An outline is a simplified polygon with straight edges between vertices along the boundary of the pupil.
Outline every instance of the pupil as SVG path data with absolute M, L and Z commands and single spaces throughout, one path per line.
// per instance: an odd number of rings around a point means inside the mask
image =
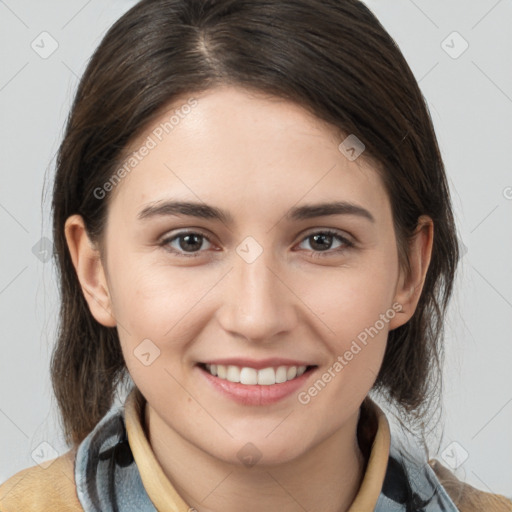
M 195 245 L 197 246 L 198 239 L 199 241 L 199 247 L 200 245 L 200 240 L 201 236 L 199 235 L 187 234 L 188 235 L 183 235 L 180 240 L 185 240 L 185 244 L 180 242 L 180 245 L 181 249 L 185 250 L 190 249 L 191 244 L 192 245 L 192 249 L 197 248 L 197 247 L 194 247 L 194 242 L 189 242 L 190 239 L 195 239 Z
M 317 244 L 319 238 L 325 241 L 326 238 L 330 240 L 332 237 L 331 235 L 323 234 L 318 234 L 313 236 L 314 242 L 315 243 L 311 245 Z M 320 244 L 319 247 L 321 249 L 326 249 L 329 244 Z

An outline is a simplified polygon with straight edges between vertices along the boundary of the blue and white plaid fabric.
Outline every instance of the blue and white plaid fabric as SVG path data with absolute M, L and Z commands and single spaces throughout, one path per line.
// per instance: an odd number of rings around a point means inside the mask
M 78 498 L 85 512 L 155 512 L 156 510 L 145 490 L 128 442 L 124 418 L 124 406 L 115 406 L 105 416 L 79 446 L 76 457 L 75 476 Z M 383 486 L 375 510 L 381 512 L 458 512 L 457 508 L 444 489 L 428 464 L 421 466 L 414 465 L 401 455 L 394 445 L 392 439 L 387 470 Z

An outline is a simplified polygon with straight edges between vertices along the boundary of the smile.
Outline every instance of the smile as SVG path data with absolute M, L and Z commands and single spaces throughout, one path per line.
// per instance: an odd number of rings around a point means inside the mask
M 269 367 L 258 369 L 247 367 L 241 367 L 233 365 L 209 364 L 205 364 L 204 367 L 210 374 L 220 379 L 235 383 L 239 383 L 245 385 L 261 385 L 268 386 L 283 383 L 297 378 L 304 374 L 307 368 L 306 366 L 287 366 Z

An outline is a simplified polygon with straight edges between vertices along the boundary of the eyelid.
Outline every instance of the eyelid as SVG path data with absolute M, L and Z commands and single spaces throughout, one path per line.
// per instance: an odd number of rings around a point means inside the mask
M 170 247 L 170 243 L 182 236 L 189 234 L 199 235 L 205 240 L 212 245 L 216 245 L 212 240 L 213 237 L 207 234 L 200 228 L 184 228 L 174 232 L 174 231 L 166 233 L 166 234 L 159 238 L 158 245 L 162 247 L 169 252 L 176 255 L 186 257 L 194 257 L 199 256 L 207 250 L 202 250 L 195 252 L 190 253 L 182 252 Z
M 324 251 L 307 250 L 307 251 L 312 259 L 322 259 L 335 258 L 345 254 L 346 252 L 357 248 L 357 243 L 352 240 L 350 236 L 346 236 L 336 229 L 332 228 L 316 229 L 303 235 L 302 236 L 298 246 L 313 236 L 317 234 L 324 234 L 338 240 L 341 244 L 341 246 L 333 249 L 331 248 Z
M 198 234 L 206 238 L 209 242 L 213 243 L 212 240 L 214 237 L 202 228 L 194 227 L 186 227 L 184 228 L 177 228 L 174 230 L 168 231 L 163 235 L 158 238 L 158 242 L 161 243 L 171 240 L 181 235 L 190 234 Z
M 358 242 L 355 237 L 343 230 L 337 228 L 327 227 L 322 228 L 312 228 L 301 235 L 301 241 L 308 237 L 318 233 L 329 233 L 344 239 L 349 243 L 354 245 Z
M 167 242 L 183 234 L 200 234 L 212 244 L 214 237 L 207 233 L 202 228 L 194 227 L 187 227 L 185 228 L 177 228 L 178 231 L 173 230 L 159 237 L 158 242 L 163 243 Z M 358 241 L 353 236 L 346 232 L 337 228 L 325 227 L 321 227 L 317 228 L 311 228 L 300 234 L 300 243 L 309 236 L 320 233 L 330 233 L 345 239 L 349 242 L 354 244 Z
M 299 242 L 294 245 L 299 245 L 314 235 L 318 234 L 322 234 L 330 236 L 341 242 L 342 246 L 334 249 L 328 249 L 324 251 L 306 250 L 313 259 L 334 257 L 346 251 L 357 247 L 357 243 L 352 236 L 336 228 L 311 228 L 302 234 Z M 178 231 L 169 233 L 160 238 L 159 244 L 164 250 L 181 258 L 193 258 L 200 257 L 205 250 L 201 250 L 189 253 L 180 251 L 170 247 L 170 243 L 182 236 L 189 234 L 195 234 L 199 235 L 209 243 L 215 245 L 210 236 L 204 232 L 204 229 L 191 227 L 179 229 Z

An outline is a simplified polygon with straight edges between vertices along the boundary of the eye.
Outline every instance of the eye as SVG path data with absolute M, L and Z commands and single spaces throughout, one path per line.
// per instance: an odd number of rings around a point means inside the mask
M 332 256 L 340 253 L 348 248 L 354 247 L 354 243 L 335 231 L 328 229 L 311 233 L 304 238 L 302 243 L 311 239 L 310 245 L 313 249 L 312 256 L 313 258 Z M 330 250 L 334 240 L 338 240 L 340 244 L 337 249 Z
M 311 239 L 310 245 L 312 248 L 312 252 L 311 256 L 314 258 L 332 256 L 337 254 L 349 248 L 354 247 L 354 243 L 334 230 L 328 229 L 311 233 L 304 238 L 301 244 Z M 188 231 L 175 234 L 162 240 L 161 245 L 168 251 L 179 256 L 187 257 L 196 257 L 201 255 L 201 249 L 205 240 L 209 245 L 213 245 L 207 236 L 198 232 Z M 340 244 L 338 248 L 332 249 L 333 241 L 337 240 Z
M 188 231 L 190 232 L 182 232 L 170 237 L 165 238 L 161 243 L 164 248 L 170 252 L 185 257 L 195 257 L 200 256 L 201 252 L 197 250 L 200 249 L 204 241 L 206 241 L 211 244 L 210 240 L 203 233 L 194 232 Z M 171 244 L 177 242 L 177 247 Z

